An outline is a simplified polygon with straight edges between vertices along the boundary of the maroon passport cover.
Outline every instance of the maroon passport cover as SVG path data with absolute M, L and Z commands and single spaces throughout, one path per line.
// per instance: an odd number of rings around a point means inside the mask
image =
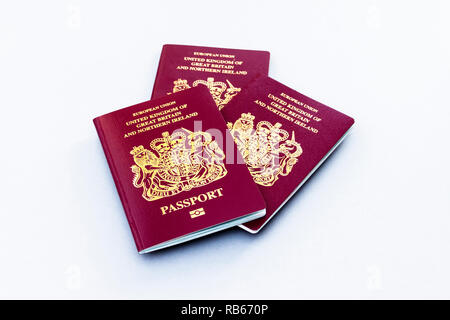
M 206 86 L 210 91 L 219 110 L 225 106 L 237 95 L 241 92 L 243 87 L 259 76 L 268 76 L 270 53 L 266 51 L 245 50 L 192 46 L 167 44 L 163 46 L 157 73 L 153 89 L 152 98 L 157 98 L 192 87 L 201 86 Z
M 247 223 L 241 227 L 252 233 L 258 232 L 275 214 L 320 165 L 342 140 L 354 122 L 352 118 L 303 95 L 268 77 L 262 77 L 251 84 L 248 89 L 228 105 L 222 112 L 230 130 L 255 182 L 259 187 L 266 202 L 266 215 L 262 218 Z
M 234 142 L 207 88 L 197 87 L 158 99 L 142 103 L 95 118 L 94 122 L 139 252 L 143 253 L 178 243 L 179 238 L 188 235 L 181 242 L 216 231 L 208 228 L 230 222 L 234 227 L 233 221 L 240 218 L 248 221 L 253 219 L 248 215 L 265 209 L 265 203 L 245 164 L 227 163 L 227 152 L 234 152 Z M 229 144 L 221 141 L 228 134 Z M 264 214 L 260 212 L 258 218 Z

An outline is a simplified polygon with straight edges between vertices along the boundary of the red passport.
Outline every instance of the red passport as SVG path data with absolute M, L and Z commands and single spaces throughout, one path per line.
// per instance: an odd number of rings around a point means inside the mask
M 265 215 L 265 203 L 246 166 L 242 161 L 234 161 L 235 148 L 233 140 L 219 111 L 207 88 L 200 86 L 161 98 L 132 106 L 95 118 L 94 122 L 139 252 L 144 253 L 160 249 L 241 224 Z
M 219 110 L 223 108 L 237 95 L 241 92 L 243 87 L 259 76 L 268 76 L 270 53 L 266 51 L 245 50 L 205 47 L 167 44 L 163 46 L 157 73 L 153 89 L 152 98 L 157 98 L 189 88 L 199 86 L 203 86 L 208 88 Z
M 247 223 L 240 226 L 249 232 L 256 233 L 264 226 L 334 150 L 344 138 L 354 123 L 352 118 L 303 95 L 268 77 L 263 77 L 254 82 L 221 112 L 224 117 L 233 136 L 239 150 L 249 169 L 254 181 L 258 186 L 265 200 L 267 213 L 264 217 Z

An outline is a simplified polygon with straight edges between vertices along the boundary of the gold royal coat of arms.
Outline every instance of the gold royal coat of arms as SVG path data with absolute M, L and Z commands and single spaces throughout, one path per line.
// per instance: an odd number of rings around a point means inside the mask
M 200 84 L 206 86 L 209 90 L 219 110 L 223 109 L 224 106 L 236 95 L 242 90 L 233 86 L 229 80 L 226 80 L 227 84 L 223 82 L 218 81 L 214 81 L 214 78 L 208 77 L 206 81 L 204 80 L 197 80 L 193 82 L 192 86 L 195 87 Z M 175 81 L 172 92 L 173 93 L 185 90 L 191 88 L 187 80 L 179 79 Z
M 260 185 L 265 186 L 272 186 L 279 178 L 279 176 L 287 176 L 291 172 L 294 165 L 298 162 L 298 158 L 303 152 L 300 143 L 296 142 L 294 132 L 289 139 L 289 134 L 286 130 L 282 129 L 280 122 L 273 125 L 267 121 L 260 121 L 254 127 L 254 121 L 255 117 L 250 113 L 242 113 L 240 118 L 233 123 L 229 122 L 227 125 L 243 157 L 255 182 Z
M 225 154 L 209 133 L 203 132 L 192 132 L 186 129 L 182 129 L 171 134 L 168 132 L 162 132 L 162 138 L 156 138 L 149 143 L 152 150 L 145 149 L 142 145 L 133 147 L 130 153 L 133 157 L 135 164 L 130 168 L 134 174 L 133 185 L 137 188 L 142 188 L 142 196 L 145 200 L 150 201 L 172 196 L 184 191 L 188 191 L 194 188 L 204 186 L 225 176 L 227 171 L 223 162 L 225 158 Z

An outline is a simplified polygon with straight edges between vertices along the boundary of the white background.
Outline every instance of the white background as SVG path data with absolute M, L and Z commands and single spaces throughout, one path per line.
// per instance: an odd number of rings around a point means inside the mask
M 0 6 L 0 100 L 1 104 L 0 213 L 0 298 L 424 298 L 450 298 L 450 154 L 449 150 L 450 82 L 450 6 L 448 1 L 130 1 L 3 1 Z M 270 75 L 288 86 L 354 117 L 357 127 L 321 168 L 274 219 L 256 236 L 237 228 L 153 254 L 138 255 L 92 121 L 96 116 L 146 100 L 150 96 L 161 48 L 166 43 L 267 50 L 271 52 Z

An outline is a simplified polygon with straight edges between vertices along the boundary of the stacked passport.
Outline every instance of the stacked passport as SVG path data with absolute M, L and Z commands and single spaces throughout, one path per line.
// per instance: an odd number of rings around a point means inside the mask
M 184 242 L 237 225 L 249 232 L 257 234 L 340 143 L 354 123 L 352 118 L 303 95 L 268 76 L 270 54 L 266 51 L 243 50 L 177 45 L 164 45 L 162 51 L 151 100 L 95 118 L 94 122 L 139 252 L 146 253 Z

